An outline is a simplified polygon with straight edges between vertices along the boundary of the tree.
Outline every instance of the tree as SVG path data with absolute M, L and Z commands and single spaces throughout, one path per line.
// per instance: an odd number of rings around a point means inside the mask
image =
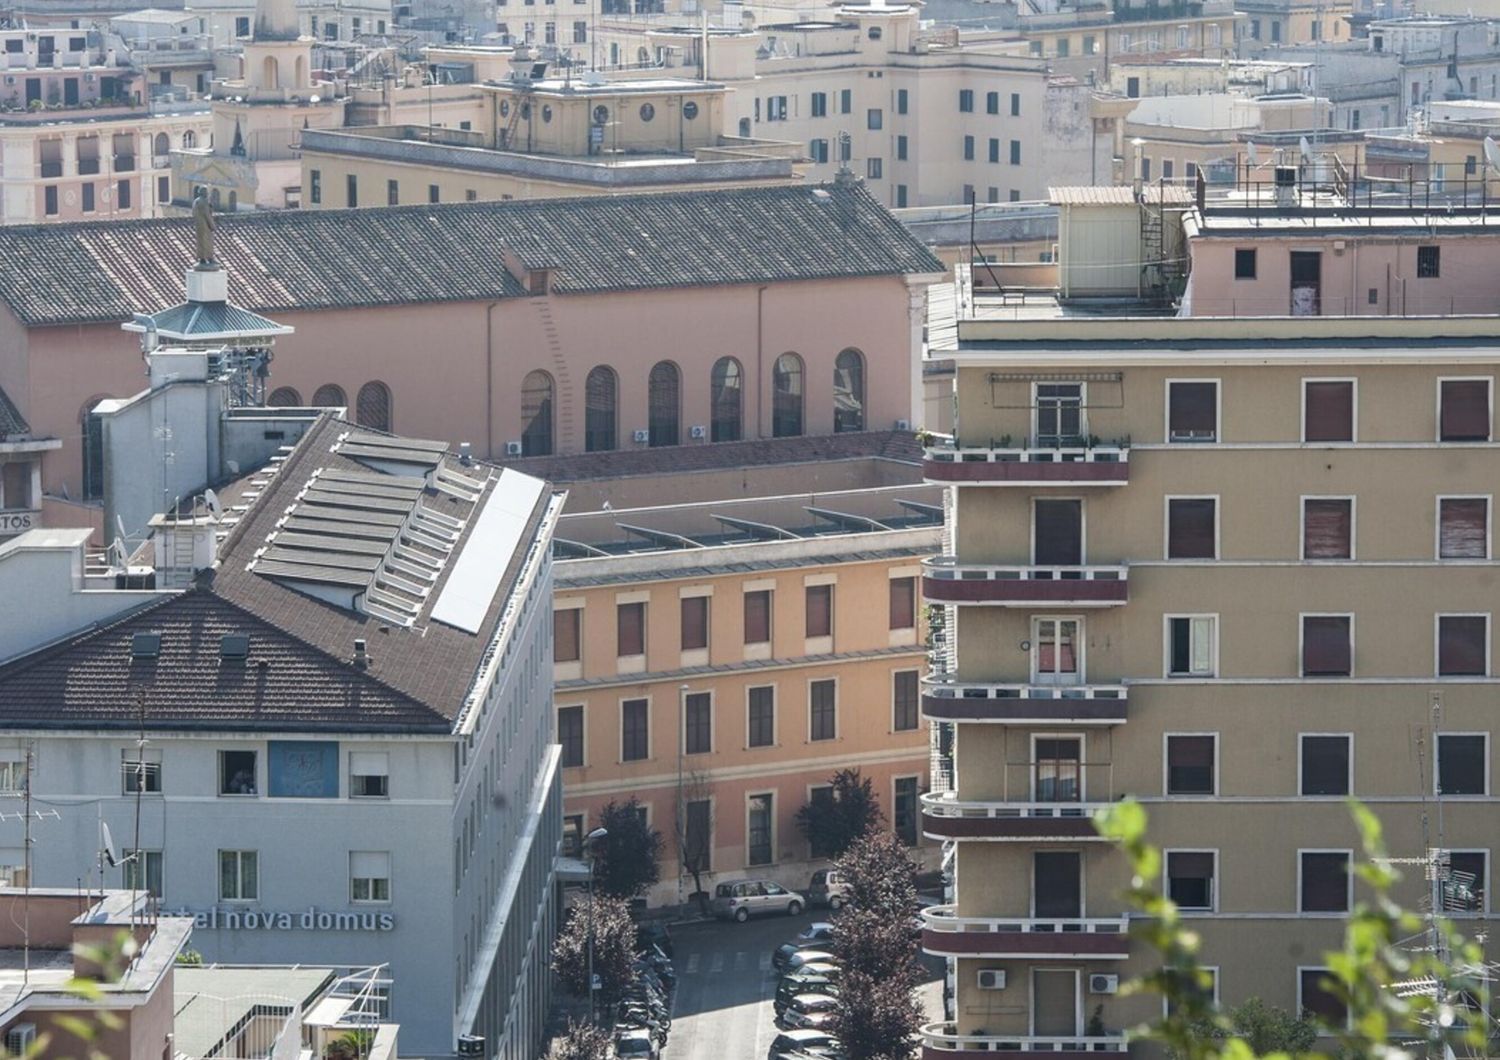
M 923 1020 L 923 1012 L 914 990 L 915 982 L 911 976 L 897 976 L 882 980 L 863 971 L 845 971 L 830 1029 L 842 1045 L 847 1060 L 907 1060 L 913 1053 L 917 1034 Z
M 838 770 L 830 777 L 829 786 L 800 809 L 796 817 L 798 827 L 817 856 L 839 859 L 856 839 L 877 829 L 883 823 L 884 817 L 877 802 L 870 779 L 862 777 L 858 768 Z
M 595 860 L 595 888 L 603 894 L 627 899 L 636 897 L 659 881 L 663 841 L 661 833 L 647 824 L 644 810 L 637 799 L 633 797 L 623 803 L 610 802 L 601 810 L 599 826 L 607 829 L 608 835 L 594 847 Z
M 909 923 L 917 910 L 916 866 L 901 840 L 891 832 L 876 831 L 867 834 L 854 841 L 835 864 L 846 885 L 848 905 L 881 913 L 890 919 Z
M 608 1031 L 600 1026 L 583 1021 L 570 1021 L 565 1032 L 553 1040 L 547 1060 L 607 1060 L 613 1042 Z
M 590 910 L 592 904 L 593 970 L 600 980 L 600 1000 L 607 1005 L 619 996 L 632 981 L 636 941 L 636 926 L 630 914 L 628 902 L 623 899 L 597 894 L 575 906 L 554 944 L 553 967 L 565 989 L 576 997 L 588 997 Z
M 707 777 L 703 772 L 694 771 L 688 775 L 679 794 L 677 809 L 676 837 L 679 858 L 682 869 L 692 876 L 694 887 L 693 896 L 700 905 L 700 911 L 706 915 L 708 911 L 709 896 L 703 889 L 702 874 L 710 870 L 712 857 L 711 837 L 714 832 L 712 791 Z M 702 830 L 689 841 L 689 819 L 692 814 L 691 806 L 707 804 L 707 820 L 700 822 Z
M 1312 1051 L 1318 1035 L 1317 1023 L 1307 1014 L 1296 1016 L 1253 996 L 1226 1013 L 1228 1027 L 1213 1021 L 1199 1021 L 1197 1034 L 1223 1041 L 1232 1036 L 1244 1040 L 1258 1056 L 1272 1053 L 1301 1054 Z

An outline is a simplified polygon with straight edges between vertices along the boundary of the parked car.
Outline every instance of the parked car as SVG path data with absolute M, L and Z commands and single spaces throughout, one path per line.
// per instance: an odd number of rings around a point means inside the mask
M 841 970 L 832 958 L 825 958 L 804 964 L 795 969 L 790 969 L 782 973 L 780 983 L 796 978 L 807 976 L 821 976 L 836 984 L 841 980 Z
M 788 959 L 784 972 L 792 973 L 810 965 L 834 963 L 836 959 L 835 955 L 825 950 L 804 949 L 799 950 Z
M 846 903 L 848 895 L 848 886 L 839 870 L 830 868 L 817 870 L 812 876 L 808 889 L 809 900 L 815 905 L 825 905 L 829 908 L 836 911 Z
M 614 1056 L 620 1060 L 659 1060 L 660 1052 L 649 1031 L 645 1029 L 632 1029 L 620 1032 L 616 1037 L 614 1045 Z
M 768 1060 L 790 1060 L 795 1054 L 834 1048 L 838 1047 L 837 1039 L 825 1031 L 808 1028 L 799 1028 L 781 1033 L 774 1039 L 768 1052 Z
M 830 941 L 833 935 L 833 926 L 825 922 L 819 922 L 810 925 L 789 942 L 782 944 L 773 953 L 773 967 L 778 971 L 784 971 L 792 955 L 803 949 L 822 948 Z
M 831 1018 L 839 1000 L 835 995 L 821 994 L 800 994 L 795 996 L 778 1018 L 778 1026 L 788 1029 L 803 1028 L 823 1029 Z
M 836 995 L 838 990 L 837 982 L 831 977 L 821 974 L 808 974 L 804 971 L 783 978 L 778 984 L 772 1004 L 778 1017 L 796 996 L 813 994 Z
M 768 913 L 784 913 L 794 916 L 800 914 L 807 904 L 804 897 L 773 882 L 762 880 L 744 880 L 717 884 L 711 906 L 714 916 L 744 922 L 752 915 Z

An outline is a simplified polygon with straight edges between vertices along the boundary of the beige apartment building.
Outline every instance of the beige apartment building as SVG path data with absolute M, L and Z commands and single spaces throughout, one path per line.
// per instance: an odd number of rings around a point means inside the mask
M 1112 76 L 1117 63 L 1190 58 L 1224 60 L 1234 53 L 1237 23 L 1236 4 L 1226 0 L 1174 0 L 1165 4 L 1140 0 L 1036 0 L 1021 7 L 1017 26 L 1030 54 L 1050 60 L 1055 71 L 1085 79 L 1106 80 Z
M 665 841 L 660 883 L 646 895 L 651 904 L 679 904 L 696 891 L 692 869 L 710 893 L 716 881 L 750 876 L 802 891 L 827 858 L 798 831 L 796 812 L 826 795 L 833 772 L 854 767 L 871 780 L 889 827 L 915 847 L 919 844 L 918 798 L 928 790 L 929 731 L 919 718 L 918 689 L 926 665 L 924 620 L 918 590 L 922 559 L 942 547 L 941 489 L 922 483 L 918 450 L 910 433 L 874 432 L 826 438 L 748 442 L 675 454 L 605 454 L 519 465 L 560 478 L 571 496 L 558 530 L 554 582 L 557 737 L 563 752 L 565 842 L 575 854 L 604 804 L 636 798 Z
M 1340 1002 L 1321 985 L 1325 962 L 1362 887 L 1348 872 L 1358 839 L 1343 799 L 1364 799 L 1382 818 L 1392 857 L 1412 859 L 1397 897 L 1420 908 L 1430 892 L 1420 860 L 1435 850 L 1445 905 L 1471 935 L 1485 918 L 1494 830 L 1493 494 L 1500 470 L 1494 423 L 1497 318 L 1188 320 L 1119 316 L 988 319 L 976 312 L 956 324 L 956 435 L 927 451 L 927 480 L 950 486 L 951 543 L 924 568 L 924 596 L 939 615 L 946 650 L 922 686 L 925 716 L 952 729 L 954 788 L 924 797 L 924 833 L 948 845 L 954 888 L 950 904 L 924 912 L 923 948 L 949 960 L 949 1018 L 923 1030 L 924 1058 L 954 1060 L 1016 1049 L 1070 1058 L 1136 1051 L 1122 1031 L 1161 1013 L 1158 997 L 1118 995 L 1119 983 L 1152 969 L 1156 958 L 1128 936 L 1128 864 L 1093 828 L 1093 811 L 1127 796 L 1146 805 L 1152 841 L 1165 851 L 1159 885 L 1181 908 L 1224 1006 L 1254 998 L 1340 1020 Z

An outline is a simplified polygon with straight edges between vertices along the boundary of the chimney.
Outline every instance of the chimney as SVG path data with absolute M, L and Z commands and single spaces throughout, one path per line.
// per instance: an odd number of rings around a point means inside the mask
M 358 638 L 354 640 L 354 652 L 352 663 L 357 669 L 364 670 L 368 668 L 370 662 L 370 658 L 367 649 L 367 641 L 363 638 Z

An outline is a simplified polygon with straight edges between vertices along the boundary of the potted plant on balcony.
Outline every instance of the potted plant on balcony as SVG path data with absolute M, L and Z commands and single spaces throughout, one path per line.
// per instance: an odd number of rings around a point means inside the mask
M 375 1036 L 373 1030 L 363 1029 L 355 1029 L 347 1032 L 329 1042 L 323 1051 L 323 1060 L 361 1060 L 368 1056 Z

